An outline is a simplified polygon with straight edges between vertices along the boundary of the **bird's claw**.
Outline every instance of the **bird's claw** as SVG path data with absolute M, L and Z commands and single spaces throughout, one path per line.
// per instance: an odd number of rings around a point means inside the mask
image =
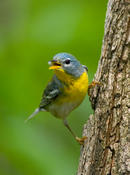
M 95 85 L 99 85 L 100 87 L 101 83 L 97 81 L 92 81 L 92 82 L 88 87 L 88 96 L 90 96 L 90 90 L 91 88 L 97 86 Z
M 76 136 L 76 141 L 81 145 L 83 145 L 85 140 L 88 138 L 85 136 L 81 138 L 77 137 Z

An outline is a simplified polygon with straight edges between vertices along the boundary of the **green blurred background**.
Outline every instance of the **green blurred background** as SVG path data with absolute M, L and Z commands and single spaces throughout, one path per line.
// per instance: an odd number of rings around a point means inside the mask
M 46 112 L 38 114 L 36 117 L 27 124 L 24 124 L 24 120 L 28 117 L 39 104 L 43 90 L 45 87 L 53 72 L 48 70 L 48 62 L 57 52 L 67 52 L 76 56 L 81 62 L 83 64 L 87 65 L 89 72 L 89 81 L 91 82 L 95 73 L 100 55 L 102 41 L 104 29 L 104 24 L 107 2 L 107 0 L 93 1 L 85 0 L 87 1 L 69 0 L 64 1 L 54 0 L 1 0 L 0 3 L 0 175 L 71 175 L 76 173 L 80 154 L 80 147 L 75 141 L 67 130 L 63 125 L 61 120 L 56 119 Z M 83 125 L 92 111 L 92 109 L 87 96 L 83 104 L 77 109 L 71 113 L 68 119 L 70 125 L 79 137 L 82 133 Z

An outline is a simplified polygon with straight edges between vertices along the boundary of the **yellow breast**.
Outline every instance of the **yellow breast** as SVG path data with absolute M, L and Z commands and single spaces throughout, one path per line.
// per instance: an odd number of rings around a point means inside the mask
M 75 80 L 76 79 L 72 80 L 72 81 L 70 85 L 66 88 L 65 87 L 65 91 L 69 96 L 69 100 L 75 101 L 79 100 L 77 101 L 82 101 L 84 98 L 87 92 L 88 86 L 88 77 L 86 72 L 84 72 L 79 78 Z
M 67 97 L 63 99 L 67 102 L 68 100 L 68 102 L 73 101 L 79 101 L 79 102 L 83 100 L 87 92 L 88 88 L 88 76 L 86 70 L 79 78 L 75 78 L 70 75 L 69 75 L 64 72 L 61 73 L 60 71 L 60 73 L 56 72 L 56 74 L 61 81 L 64 82 L 65 85 L 64 92 L 66 96 Z
M 55 116 L 63 119 L 67 117 L 71 111 L 73 111 L 76 107 L 80 105 L 84 98 L 87 92 L 88 88 L 88 76 L 86 70 L 79 78 L 75 78 L 69 75 L 64 72 L 55 71 L 56 74 L 59 79 L 63 82 L 64 86 L 63 93 L 59 96 L 55 102 L 50 105 L 48 110 Z

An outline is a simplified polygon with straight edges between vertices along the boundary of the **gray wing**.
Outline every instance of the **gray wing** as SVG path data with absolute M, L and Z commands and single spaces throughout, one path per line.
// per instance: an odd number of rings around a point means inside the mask
M 63 87 L 62 82 L 61 84 L 60 79 L 59 81 L 55 75 L 54 75 L 51 82 L 49 82 L 45 90 L 44 90 L 41 102 L 38 108 L 24 121 L 26 122 L 31 119 L 38 113 L 41 111 L 46 110 L 48 105 L 52 103 L 52 101 L 54 101 L 61 93 L 60 89 L 64 88 Z
M 52 81 L 48 83 L 48 84 L 45 90 L 44 90 L 40 105 L 39 106 L 39 110 L 46 109 L 47 106 L 53 102 L 51 101 L 53 101 L 61 94 L 61 90 L 60 90 L 62 86 L 61 82 L 57 79 L 55 75 L 54 74 Z

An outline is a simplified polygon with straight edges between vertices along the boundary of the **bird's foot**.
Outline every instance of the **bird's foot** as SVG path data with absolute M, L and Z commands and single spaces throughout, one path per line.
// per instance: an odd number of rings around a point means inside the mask
M 88 96 L 90 96 L 90 90 L 91 88 L 97 86 L 95 85 L 99 85 L 100 87 L 101 83 L 97 81 L 92 81 L 92 82 L 88 87 Z
M 76 141 L 81 145 L 83 145 L 85 140 L 88 138 L 85 136 L 81 138 L 77 137 L 76 136 Z

